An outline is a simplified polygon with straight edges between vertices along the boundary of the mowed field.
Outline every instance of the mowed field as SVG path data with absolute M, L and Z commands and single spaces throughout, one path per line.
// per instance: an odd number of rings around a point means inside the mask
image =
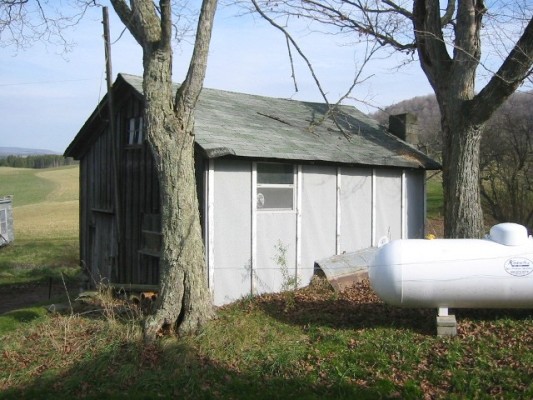
M 78 182 L 79 166 L 70 166 L 52 169 L 29 169 L 0 167 L 0 196 L 13 195 L 15 242 L 0 251 L 0 282 L 11 283 L 43 278 L 55 268 L 72 268 L 78 265 L 78 240 L 79 234 L 78 203 L 79 195 Z

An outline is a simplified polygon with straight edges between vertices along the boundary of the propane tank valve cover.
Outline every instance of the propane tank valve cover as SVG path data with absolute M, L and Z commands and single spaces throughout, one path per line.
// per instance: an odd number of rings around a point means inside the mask
M 500 244 L 508 246 L 519 246 L 524 244 L 528 241 L 528 236 L 527 229 L 523 226 L 519 224 L 506 222 L 508 223 L 501 223 L 493 226 L 490 230 L 489 239 Z

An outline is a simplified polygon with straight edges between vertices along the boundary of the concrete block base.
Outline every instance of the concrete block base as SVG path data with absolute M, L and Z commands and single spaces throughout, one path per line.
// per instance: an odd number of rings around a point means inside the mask
M 455 336 L 457 333 L 457 325 L 455 315 L 446 315 L 444 316 L 437 316 L 437 336 L 441 337 L 448 336 Z

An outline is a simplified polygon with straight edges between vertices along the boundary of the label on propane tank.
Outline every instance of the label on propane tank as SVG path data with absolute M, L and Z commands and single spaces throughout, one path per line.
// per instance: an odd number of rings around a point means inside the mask
M 533 270 L 533 262 L 526 258 L 514 257 L 506 261 L 504 265 L 505 271 L 511 275 L 519 277 L 529 275 Z

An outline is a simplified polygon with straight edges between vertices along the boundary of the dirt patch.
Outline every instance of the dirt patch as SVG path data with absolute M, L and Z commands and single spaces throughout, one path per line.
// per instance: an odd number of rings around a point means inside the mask
M 34 283 L 19 285 L 8 285 L 0 287 L 0 315 L 10 311 L 32 306 L 50 301 L 61 300 L 66 299 L 66 293 L 65 288 L 62 282 L 52 282 Z M 79 290 L 74 283 L 67 286 L 71 299 L 75 298 Z

